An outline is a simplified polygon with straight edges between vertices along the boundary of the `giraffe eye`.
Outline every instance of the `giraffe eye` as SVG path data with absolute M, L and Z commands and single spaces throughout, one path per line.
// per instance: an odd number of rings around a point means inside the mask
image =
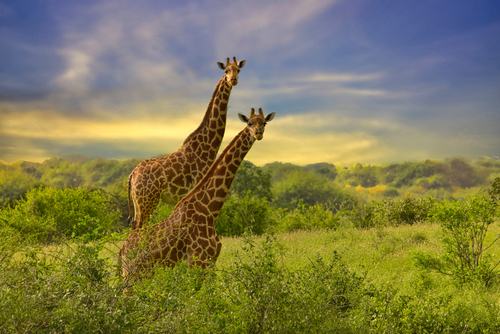
M 253 126 L 253 123 L 250 122 L 246 123 L 250 126 Z
M 230 72 L 227 70 L 225 70 L 225 73 L 228 74 Z
M 238 68 L 237 72 L 240 73 L 240 70 Z
M 263 126 L 266 126 L 267 122 L 265 122 L 264 121 Z

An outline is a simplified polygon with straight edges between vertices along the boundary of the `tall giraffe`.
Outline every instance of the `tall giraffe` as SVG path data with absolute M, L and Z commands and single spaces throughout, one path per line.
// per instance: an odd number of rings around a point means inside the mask
M 246 65 L 246 59 L 238 62 L 234 56 L 232 64 L 228 57 L 225 66 L 222 62 L 217 63 L 219 68 L 226 72 L 217 85 L 210 101 L 203 119 L 198 128 L 186 138 L 181 147 L 175 152 L 165 157 L 144 160 L 130 173 L 127 183 L 127 187 L 129 214 L 128 222 L 132 221 L 131 214 L 131 195 L 134 205 L 134 213 L 133 228 L 141 228 L 146 223 L 159 204 L 160 198 L 166 203 L 174 205 L 192 189 L 202 178 L 215 159 L 224 135 L 226 124 L 226 118 L 228 103 L 232 87 L 237 85 L 240 70 Z
M 204 269 L 211 264 L 215 263 L 220 253 L 222 244 L 215 231 L 215 222 L 223 206 L 233 180 L 241 163 L 255 141 L 262 139 L 266 123 L 272 120 L 275 115 L 274 111 L 265 117 L 261 108 L 258 115 L 252 108 L 249 118 L 242 114 L 237 115 L 247 125 L 227 146 L 213 164 L 200 182 L 177 204 L 172 213 L 168 218 L 154 225 L 134 230 L 130 233 L 120 250 L 118 261 L 122 276 L 130 280 L 136 280 L 146 271 L 150 269 L 156 264 L 173 267 L 179 262 L 185 260 L 189 266 L 198 266 Z

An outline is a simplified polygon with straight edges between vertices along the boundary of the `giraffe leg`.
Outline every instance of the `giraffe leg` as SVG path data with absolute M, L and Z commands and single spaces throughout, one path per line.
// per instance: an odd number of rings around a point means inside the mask
M 150 221 L 150 217 L 154 212 L 158 206 L 160 199 L 161 192 L 156 189 L 149 192 L 147 199 L 135 207 L 139 208 L 135 211 L 134 225 L 134 229 L 143 227 L 146 223 Z

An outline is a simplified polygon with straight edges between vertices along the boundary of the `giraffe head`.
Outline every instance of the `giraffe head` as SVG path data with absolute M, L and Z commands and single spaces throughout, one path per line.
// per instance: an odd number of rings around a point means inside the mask
M 221 62 L 217 62 L 218 67 L 222 70 L 225 71 L 225 80 L 232 86 L 236 86 L 238 83 L 238 77 L 240 70 L 241 69 L 245 66 L 246 62 L 246 60 L 242 60 L 239 62 L 237 62 L 236 57 L 233 57 L 233 63 L 230 63 L 230 58 L 227 58 L 226 65 L 225 65 Z
M 275 116 L 275 112 L 271 113 L 264 117 L 263 109 L 259 108 L 259 113 L 255 115 L 255 110 L 253 107 L 250 112 L 250 118 L 249 118 L 243 114 L 239 113 L 238 116 L 242 122 L 247 123 L 247 127 L 248 127 L 252 135 L 255 139 L 260 140 L 263 138 L 263 134 L 265 129 L 265 125 L 272 120 Z

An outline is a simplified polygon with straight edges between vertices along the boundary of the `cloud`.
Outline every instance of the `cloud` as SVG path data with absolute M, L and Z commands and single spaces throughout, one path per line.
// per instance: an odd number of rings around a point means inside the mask
M 379 73 L 362 74 L 344 73 L 343 74 L 337 73 L 315 73 L 310 75 L 303 78 L 297 78 L 294 80 L 298 81 L 314 83 L 334 83 L 357 82 L 366 82 L 371 81 L 378 80 L 385 76 L 384 74 L 379 72 Z
M 353 132 L 348 132 L 343 129 L 358 120 L 340 117 L 330 114 L 313 113 L 305 115 L 282 115 L 278 113 L 275 119 L 268 124 L 263 140 L 256 143 L 246 158 L 256 164 L 260 165 L 276 161 L 289 162 L 304 165 L 319 162 L 355 162 L 359 161 L 370 162 L 385 161 L 387 157 L 395 153 L 375 136 L 370 133 L 371 129 L 386 128 L 390 131 L 396 131 L 400 128 L 395 124 L 389 124 L 385 126 L 374 120 L 372 121 L 366 120 L 362 126 Z M 232 138 L 242 129 L 244 125 L 233 122 L 228 125 L 223 145 L 227 145 Z

